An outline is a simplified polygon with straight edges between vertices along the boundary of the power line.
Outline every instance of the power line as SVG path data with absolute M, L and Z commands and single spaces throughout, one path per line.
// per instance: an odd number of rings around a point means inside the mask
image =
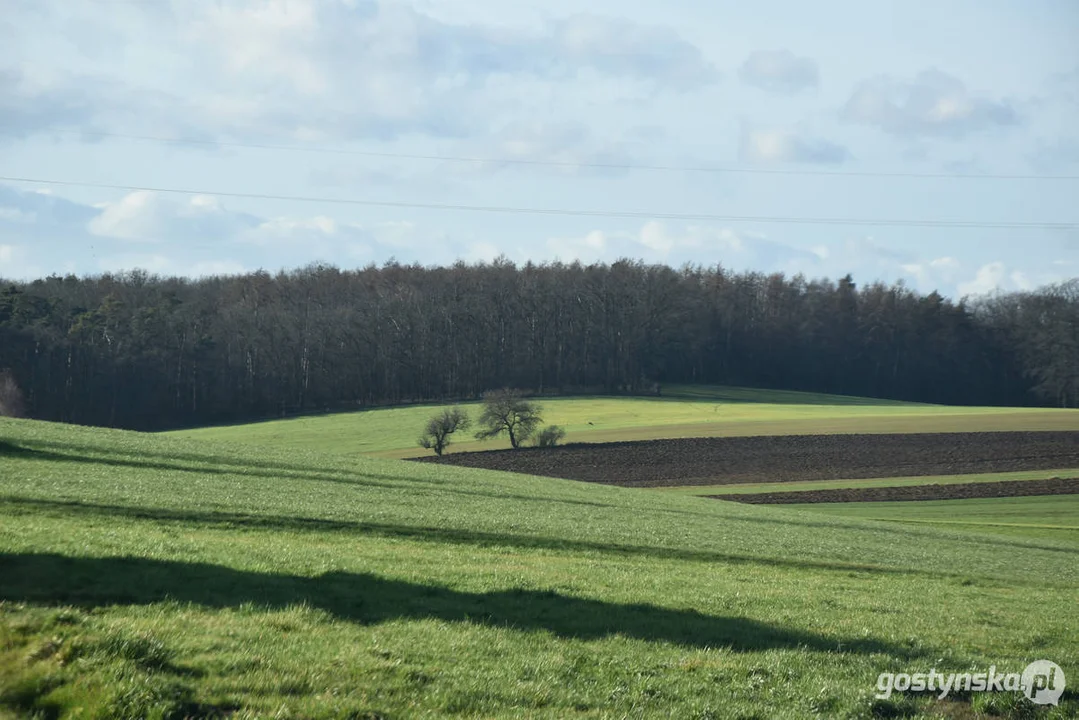
M 131 192 L 151 192 L 186 195 L 200 195 L 233 198 L 352 205 L 376 207 L 558 216 L 621 218 L 652 220 L 657 219 L 695 221 L 779 223 L 788 224 L 966 228 L 983 229 L 1052 230 L 1071 230 L 1079 228 L 1079 222 L 990 222 L 959 220 L 885 219 L 767 216 L 747 216 L 683 213 L 514 207 L 410 202 L 232 192 L 157 187 L 4 176 L 0 176 L 0 181 L 9 182 L 116 190 Z
M 380 158 L 470 163 L 500 164 L 617 170 L 776 175 L 801 176 L 866 177 L 928 179 L 1039 180 L 1059 180 L 1070 181 L 1079 180 L 1079 175 L 986 174 L 856 171 L 762 168 L 738 166 L 689 166 L 604 162 L 581 162 L 534 159 L 479 157 L 451 155 L 399 153 L 281 144 L 232 142 L 193 138 L 179 138 L 86 131 L 79 133 L 84 136 L 177 144 L 333 154 Z

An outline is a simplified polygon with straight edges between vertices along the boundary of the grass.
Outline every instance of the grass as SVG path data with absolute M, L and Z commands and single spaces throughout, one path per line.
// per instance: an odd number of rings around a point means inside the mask
M 15 717 L 535 718 L 922 717 L 992 711 L 1008 717 L 1070 717 L 1079 711 L 1079 696 L 1071 689 L 1060 708 L 1035 709 L 1014 693 L 959 698 L 948 705 L 905 694 L 877 701 L 874 686 L 878 673 L 986 668 L 1020 671 L 1032 659 L 1051 658 L 1071 674 L 1079 672 L 1079 631 L 1073 605 L 1079 585 L 1079 542 L 1036 540 L 915 523 L 887 523 L 542 478 L 273 447 L 259 447 L 0 419 L 0 712 Z
M 659 492 L 701 496 L 732 494 L 753 494 L 777 492 L 791 492 L 834 489 L 847 489 L 976 483 L 985 483 L 1022 480 L 1040 480 L 1054 478 L 1079 478 L 1079 469 L 1059 469 L 990 473 L 858 479 L 729 484 L 704 486 L 688 486 L 656 488 Z
M 698 386 L 678 386 L 665 389 L 662 397 L 562 397 L 542 400 L 545 421 L 565 427 L 570 442 L 603 442 L 688 437 L 853 433 L 955 432 L 1026 430 L 1079 430 L 1079 410 L 934 406 L 864 398 L 780 391 Z M 418 447 L 415 439 L 438 406 L 422 405 L 379 409 L 175 432 L 177 437 L 311 449 L 353 456 L 370 455 L 395 458 L 413 457 L 431 452 Z M 478 442 L 470 436 L 456 438 L 448 452 L 508 448 L 507 440 Z M 479 414 L 476 404 L 466 404 L 474 415 Z
M 1079 544 L 1079 495 L 1024 497 L 902 502 L 831 503 L 787 506 L 826 514 L 854 518 L 873 519 L 1018 536 L 1069 541 Z

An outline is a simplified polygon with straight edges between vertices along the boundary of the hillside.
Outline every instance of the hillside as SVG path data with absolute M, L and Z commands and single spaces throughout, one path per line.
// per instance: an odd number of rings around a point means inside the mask
M 878 672 L 1014 667 L 1045 656 L 1068 668 L 1079 662 L 1079 631 L 1073 610 L 1079 583 L 1079 545 L 888 523 L 472 469 L 336 455 L 292 447 L 261 447 L 0 419 L 0 714 L 73 717 L 76 707 L 96 717 L 268 716 L 283 717 L 721 717 L 894 716 L 928 712 L 930 699 L 872 698 Z M 1006 712 L 1016 697 L 982 695 L 973 702 Z M 1057 712 L 1060 718 L 1079 709 L 1074 692 Z M 949 713 L 967 701 L 933 707 Z
M 956 432 L 1032 430 L 1079 430 L 1079 410 L 948 406 L 918 404 L 847 396 L 715 386 L 674 386 L 663 389 L 662 397 L 558 397 L 541 399 L 545 421 L 565 427 L 568 441 L 599 443 L 672 438 L 850 433 Z M 348 455 L 371 455 L 400 458 L 429 454 L 414 442 L 425 422 L 438 406 L 417 405 L 297 418 L 232 426 L 203 428 L 173 432 L 177 437 L 312 449 Z M 448 452 L 508 448 L 507 441 L 479 442 L 468 436 L 457 438 Z

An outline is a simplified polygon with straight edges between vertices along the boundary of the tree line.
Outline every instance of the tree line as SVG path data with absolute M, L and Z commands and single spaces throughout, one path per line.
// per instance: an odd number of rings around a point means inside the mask
M 859 287 L 849 275 L 835 281 L 696 266 L 677 268 L 625 260 L 609 264 L 514 264 L 501 258 L 496 262 L 435 267 L 390 263 L 354 270 L 318 265 L 276 274 L 260 272 L 195 280 L 154 276 L 142 271 L 86 277 L 52 276 L 30 282 L 0 282 L 0 369 L 9 368 L 26 415 L 42 419 L 149 430 L 420 401 L 476 398 L 493 387 L 523 388 L 539 394 L 656 392 L 665 383 L 713 383 L 825 392 L 950 404 L 1079 406 L 1079 280 L 1031 291 L 960 302 L 881 282 Z

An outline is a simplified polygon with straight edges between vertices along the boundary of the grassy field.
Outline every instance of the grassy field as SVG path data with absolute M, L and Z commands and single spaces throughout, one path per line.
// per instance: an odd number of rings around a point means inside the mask
M 1079 544 L 1079 495 L 1059 495 L 1061 496 L 993 498 L 933 501 L 898 502 L 828 503 L 786 506 L 794 508 L 853 518 L 863 518 L 1019 536 L 1064 540 Z
M 904 694 L 877 701 L 873 695 L 878 672 L 1020 670 L 1031 660 L 1049 658 L 1079 677 L 1079 621 L 1073 607 L 1079 584 L 1079 542 L 1031 539 L 916 523 L 889 523 L 566 481 L 324 453 L 299 448 L 220 443 L 0 419 L 0 716 L 131 718 L 230 717 L 319 718 L 641 718 L 971 717 L 974 710 L 1014 717 L 1075 717 L 1079 696 L 1070 689 L 1061 707 L 1036 710 L 1015 693 L 981 694 L 946 703 Z
M 1079 410 L 934 406 L 821 394 L 700 386 L 666 387 L 662 397 L 569 397 L 542 399 L 545 422 L 561 425 L 568 431 L 567 442 L 604 442 L 689 437 L 853 433 L 885 433 L 1041 430 L 1079 430 Z M 173 433 L 180 437 L 311 449 L 353 456 L 368 455 L 396 458 L 413 457 L 429 453 L 415 443 L 425 421 L 434 411 L 434 406 L 407 406 L 231 426 L 187 430 Z M 479 442 L 469 436 L 458 439 L 449 452 L 509 447 L 506 440 Z M 476 416 L 478 406 L 466 405 Z
M 912 486 L 939 484 L 983 483 L 1022 480 L 1038 480 L 1058 477 L 1063 478 L 1079 477 L 1079 469 L 1059 469 L 990 473 L 904 477 L 810 481 L 754 483 L 656 488 L 659 492 L 701 496 L 732 494 L 752 494 L 778 492 L 792 492 L 817 490 Z

